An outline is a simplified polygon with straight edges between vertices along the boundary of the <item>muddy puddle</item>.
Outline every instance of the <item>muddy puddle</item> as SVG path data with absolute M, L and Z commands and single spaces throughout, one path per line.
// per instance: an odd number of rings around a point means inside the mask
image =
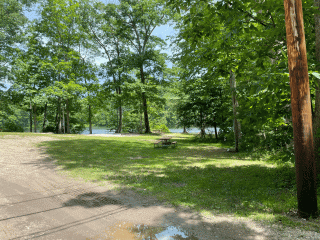
M 199 239 L 183 231 L 179 227 L 171 226 L 159 226 L 159 227 L 143 225 L 135 225 L 131 223 L 123 222 L 124 223 L 119 223 L 109 228 L 106 232 L 107 239 L 113 240 L 197 240 Z M 99 238 L 89 238 L 90 240 L 97 239 L 101 239 Z

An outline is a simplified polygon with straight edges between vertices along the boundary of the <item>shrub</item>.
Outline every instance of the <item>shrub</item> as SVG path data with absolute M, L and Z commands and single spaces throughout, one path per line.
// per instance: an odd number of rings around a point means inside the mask
M 152 129 L 156 130 L 160 130 L 165 133 L 170 133 L 170 131 L 168 127 L 164 124 L 160 124 L 162 125 L 152 125 Z
M 24 131 L 23 127 L 12 121 L 6 121 L 3 126 L 2 131 L 5 132 L 24 132 Z
M 70 132 L 73 134 L 81 134 L 85 129 L 85 125 L 83 124 L 75 124 L 71 126 Z
M 51 125 L 46 126 L 45 128 L 43 128 L 42 132 L 45 132 L 43 133 L 48 132 L 55 132 L 55 127 Z

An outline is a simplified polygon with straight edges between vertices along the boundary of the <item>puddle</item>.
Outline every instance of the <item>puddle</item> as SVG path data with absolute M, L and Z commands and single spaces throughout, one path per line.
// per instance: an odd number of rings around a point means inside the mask
M 108 239 L 121 240 L 198 240 L 197 238 L 183 231 L 178 227 L 173 226 L 159 227 L 143 225 L 136 225 L 129 223 L 123 222 L 113 226 L 108 229 L 107 234 Z M 89 239 L 91 240 L 95 239 L 99 239 L 97 235 L 96 237 Z

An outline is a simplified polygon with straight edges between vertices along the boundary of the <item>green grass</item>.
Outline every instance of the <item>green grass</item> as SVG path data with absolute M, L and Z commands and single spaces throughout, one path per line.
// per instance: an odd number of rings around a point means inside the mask
M 193 135 L 175 134 L 167 134 L 173 136 L 172 140 L 176 140 L 179 145 L 175 148 L 153 148 L 153 142 L 160 136 L 150 135 L 143 135 L 135 137 L 93 137 L 75 135 L 55 136 L 63 140 L 45 142 L 41 144 L 52 157 L 57 160 L 57 164 L 74 177 L 80 177 L 86 180 L 94 180 L 100 182 L 111 181 L 122 188 L 129 188 L 144 194 L 153 195 L 163 202 L 182 207 L 188 207 L 200 212 L 205 215 L 225 214 L 231 214 L 236 216 L 249 217 L 253 219 L 271 223 L 280 223 L 286 226 L 299 227 L 320 232 L 319 220 L 315 219 L 304 221 L 300 220 L 293 214 L 287 214 L 296 211 L 297 207 L 295 179 L 295 173 L 292 165 L 280 166 L 263 160 L 263 156 L 252 156 L 248 153 L 231 153 L 224 151 L 231 146 L 224 146 L 219 143 L 199 143 L 192 141 Z

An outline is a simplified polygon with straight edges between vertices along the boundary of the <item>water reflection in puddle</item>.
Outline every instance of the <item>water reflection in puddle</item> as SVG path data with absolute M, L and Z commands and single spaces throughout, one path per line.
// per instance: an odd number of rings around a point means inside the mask
M 108 239 L 121 240 L 197 240 L 197 238 L 193 236 L 182 231 L 181 229 L 174 226 L 158 227 L 149 226 L 145 225 L 135 225 L 131 223 L 120 223 L 111 227 L 107 233 Z M 96 238 L 91 238 L 94 239 Z

